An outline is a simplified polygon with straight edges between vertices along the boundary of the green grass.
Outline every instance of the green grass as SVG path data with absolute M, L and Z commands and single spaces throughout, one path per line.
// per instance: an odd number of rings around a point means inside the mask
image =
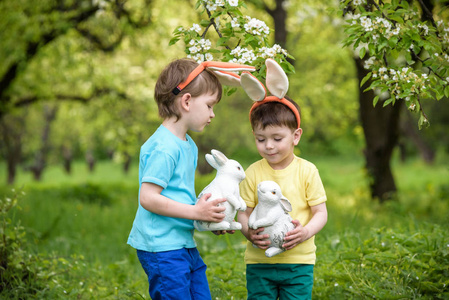
M 364 298 L 399 299 L 443 299 L 448 297 L 449 233 L 449 167 L 441 162 L 429 167 L 416 158 L 404 164 L 394 159 L 394 171 L 400 193 L 395 200 L 382 205 L 370 199 L 361 156 L 350 157 L 306 157 L 318 166 L 328 197 L 329 222 L 316 238 L 318 259 L 315 271 L 314 297 L 319 299 Z M 46 171 L 42 182 L 35 183 L 29 175 L 20 172 L 14 188 L 26 192 L 19 200 L 20 209 L 9 213 L 12 223 L 20 221 L 26 233 L 24 238 L 27 254 L 34 258 L 38 277 L 46 280 L 37 287 L 29 283 L 31 291 L 0 292 L 12 298 L 60 298 L 65 297 L 87 299 L 148 299 L 146 276 L 141 268 L 134 251 L 126 242 L 137 207 L 137 167 L 133 166 L 128 174 L 124 174 L 119 166 L 109 162 L 100 162 L 93 173 L 89 173 L 83 163 L 76 163 L 71 176 L 64 174 L 62 168 L 51 167 Z M 208 267 L 208 275 L 213 299 L 246 299 L 243 257 L 245 245 L 241 234 L 218 236 L 206 232 L 195 234 L 199 249 Z M 197 179 L 197 192 L 214 177 L 210 174 Z M 11 197 L 11 186 L 0 185 L 0 198 Z M 0 182 L 5 182 L 4 164 L 0 164 Z M 12 238 L 21 239 L 20 234 L 11 234 Z

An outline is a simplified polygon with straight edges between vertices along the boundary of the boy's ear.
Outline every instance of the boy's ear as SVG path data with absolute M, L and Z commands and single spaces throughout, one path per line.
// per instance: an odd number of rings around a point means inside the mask
M 299 128 L 295 130 L 294 135 L 294 145 L 296 146 L 299 142 L 303 132 L 302 129 L 303 128 Z
M 181 101 L 180 99 L 181 104 L 181 108 L 186 111 L 188 112 L 190 109 L 190 105 L 191 99 L 192 97 L 190 93 L 186 93 L 181 96 Z

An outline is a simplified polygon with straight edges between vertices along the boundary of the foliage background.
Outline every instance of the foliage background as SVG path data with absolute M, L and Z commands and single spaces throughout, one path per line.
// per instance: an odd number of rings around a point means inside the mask
M 83 298 L 139 299 L 148 297 L 146 279 L 133 250 L 125 244 L 136 210 L 137 160 L 140 146 L 160 124 L 152 97 L 154 82 L 162 68 L 171 60 L 185 55 L 181 44 L 168 47 L 173 31 L 179 25 L 188 26 L 201 20 L 192 1 L 114 1 L 132 14 L 116 19 L 117 11 L 104 9 L 94 18 L 75 26 L 62 14 L 45 10 L 53 1 L 19 1 L 0 1 L 0 60 L 0 75 L 4 75 L 9 65 L 19 60 L 20 74 L 2 97 L 0 184 L 2 221 L 2 250 L 0 295 L 9 298 Z M 329 223 L 317 238 L 319 262 L 316 266 L 314 296 L 321 298 L 412 298 L 443 299 L 448 297 L 448 234 L 449 206 L 447 111 L 441 102 L 424 102 L 432 126 L 419 132 L 420 137 L 437 152 L 433 165 L 420 161 L 418 148 L 408 139 L 402 139 L 402 154 L 396 149 L 393 166 L 400 192 L 394 201 L 381 206 L 370 199 L 362 155 L 364 144 L 358 113 L 358 85 L 352 52 L 340 44 L 343 38 L 342 20 L 328 13 L 327 9 L 336 3 L 328 1 L 288 1 L 288 50 L 295 58 L 296 73 L 290 75 L 290 94 L 302 107 L 304 134 L 296 153 L 311 160 L 319 167 L 328 195 Z M 198 174 L 197 191 L 201 190 L 214 176 L 207 167 L 202 154 L 215 148 L 240 161 L 245 168 L 258 157 L 247 117 L 250 102 L 244 94 L 238 92 L 222 99 L 215 111 L 217 116 L 203 134 L 193 134 L 201 150 L 202 175 Z M 244 242 L 240 233 L 218 237 L 200 232 L 196 237 L 201 252 L 209 267 L 208 274 L 214 299 L 245 299 L 243 258 Z M 7 185 L 7 136 L 20 141 L 20 157 L 14 185 Z M 64 33 L 37 52 L 33 59 L 27 58 L 26 41 L 39 41 L 53 26 Z M 42 177 L 36 182 L 30 171 L 39 161 L 47 123 L 50 127 Z M 264 20 L 272 28 L 271 18 L 251 0 L 245 13 Z M 70 174 L 63 171 L 64 151 L 71 149 L 72 168 Z M 104 1 L 58 1 L 69 5 L 82 4 L 100 7 Z M 82 33 L 86 30 L 101 38 L 100 45 Z M 87 163 L 93 157 L 96 163 L 93 171 L 89 171 Z M 45 118 L 53 109 L 56 115 L 49 123 Z M 129 158 L 131 167 L 126 171 L 123 167 Z

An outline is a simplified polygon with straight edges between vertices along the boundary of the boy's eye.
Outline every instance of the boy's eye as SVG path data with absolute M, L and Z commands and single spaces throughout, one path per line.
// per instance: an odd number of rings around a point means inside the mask
M 266 141 L 263 139 L 257 139 L 258 143 L 259 141 L 260 143 Z
M 275 138 L 273 139 L 277 142 L 279 142 L 283 139 L 281 138 Z

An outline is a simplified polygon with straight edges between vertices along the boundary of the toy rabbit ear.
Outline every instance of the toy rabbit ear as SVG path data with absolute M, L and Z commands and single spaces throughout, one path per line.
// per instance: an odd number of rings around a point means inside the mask
M 206 160 L 209 164 L 211 166 L 215 169 L 218 169 L 219 166 L 216 162 L 214 158 L 211 154 L 206 154 L 205 157 Z
M 213 71 L 213 72 L 216 76 L 222 85 L 224 85 L 236 87 L 240 86 L 240 76 L 235 73 L 231 72 L 219 71 Z
M 292 211 L 292 206 L 288 199 L 284 196 L 282 194 L 280 201 L 280 203 L 282 207 L 284 210 L 284 211 L 288 212 Z
M 220 166 L 224 165 L 228 160 L 228 158 L 221 152 L 217 150 L 213 149 L 212 148 L 211 153 L 212 155 L 215 160 L 216 163 Z
M 186 80 L 173 89 L 173 94 L 177 95 L 191 82 L 206 68 L 213 72 L 222 72 L 253 71 L 255 70 L 255 67 L 246 65 L 243 65 L 235 63 L 223 62 L 209 61 L 205 61 L 198 65 L 188 76 Z M 229 73 L 227 77 L 227 82 L 230 82 L 234 84 L 234 79 L 229 81 L 230 77 Z M 236 76 L 231 75 L 234 77 Z
M 251 66 L 234 63 L 224 62 L 207 61 L 203 62 L 204 66 L 215 74 L 219 80 L 223 85 L 235 86 L 236 87 L 240 85 L 240 76 L 233 72 L 250 71 L 255 71 L 255 67 Z
M 280 99 L 284 98 L 287 92 L 289 87 L 289 83 L 288 78 L 281 66 L 273 59 L 267 59 L 265 63 L 267 68 L 266 81 L 266 85 L 271 94 L 275 96 Z
M 261 101 L 265 98 L 267 94 L 266 90 L 264 86 L 256 77 L 251 74 L 247 72 L 243 72 L 241 76 L 240 83 L 242 87 L 250 98 L 254 101 Z

